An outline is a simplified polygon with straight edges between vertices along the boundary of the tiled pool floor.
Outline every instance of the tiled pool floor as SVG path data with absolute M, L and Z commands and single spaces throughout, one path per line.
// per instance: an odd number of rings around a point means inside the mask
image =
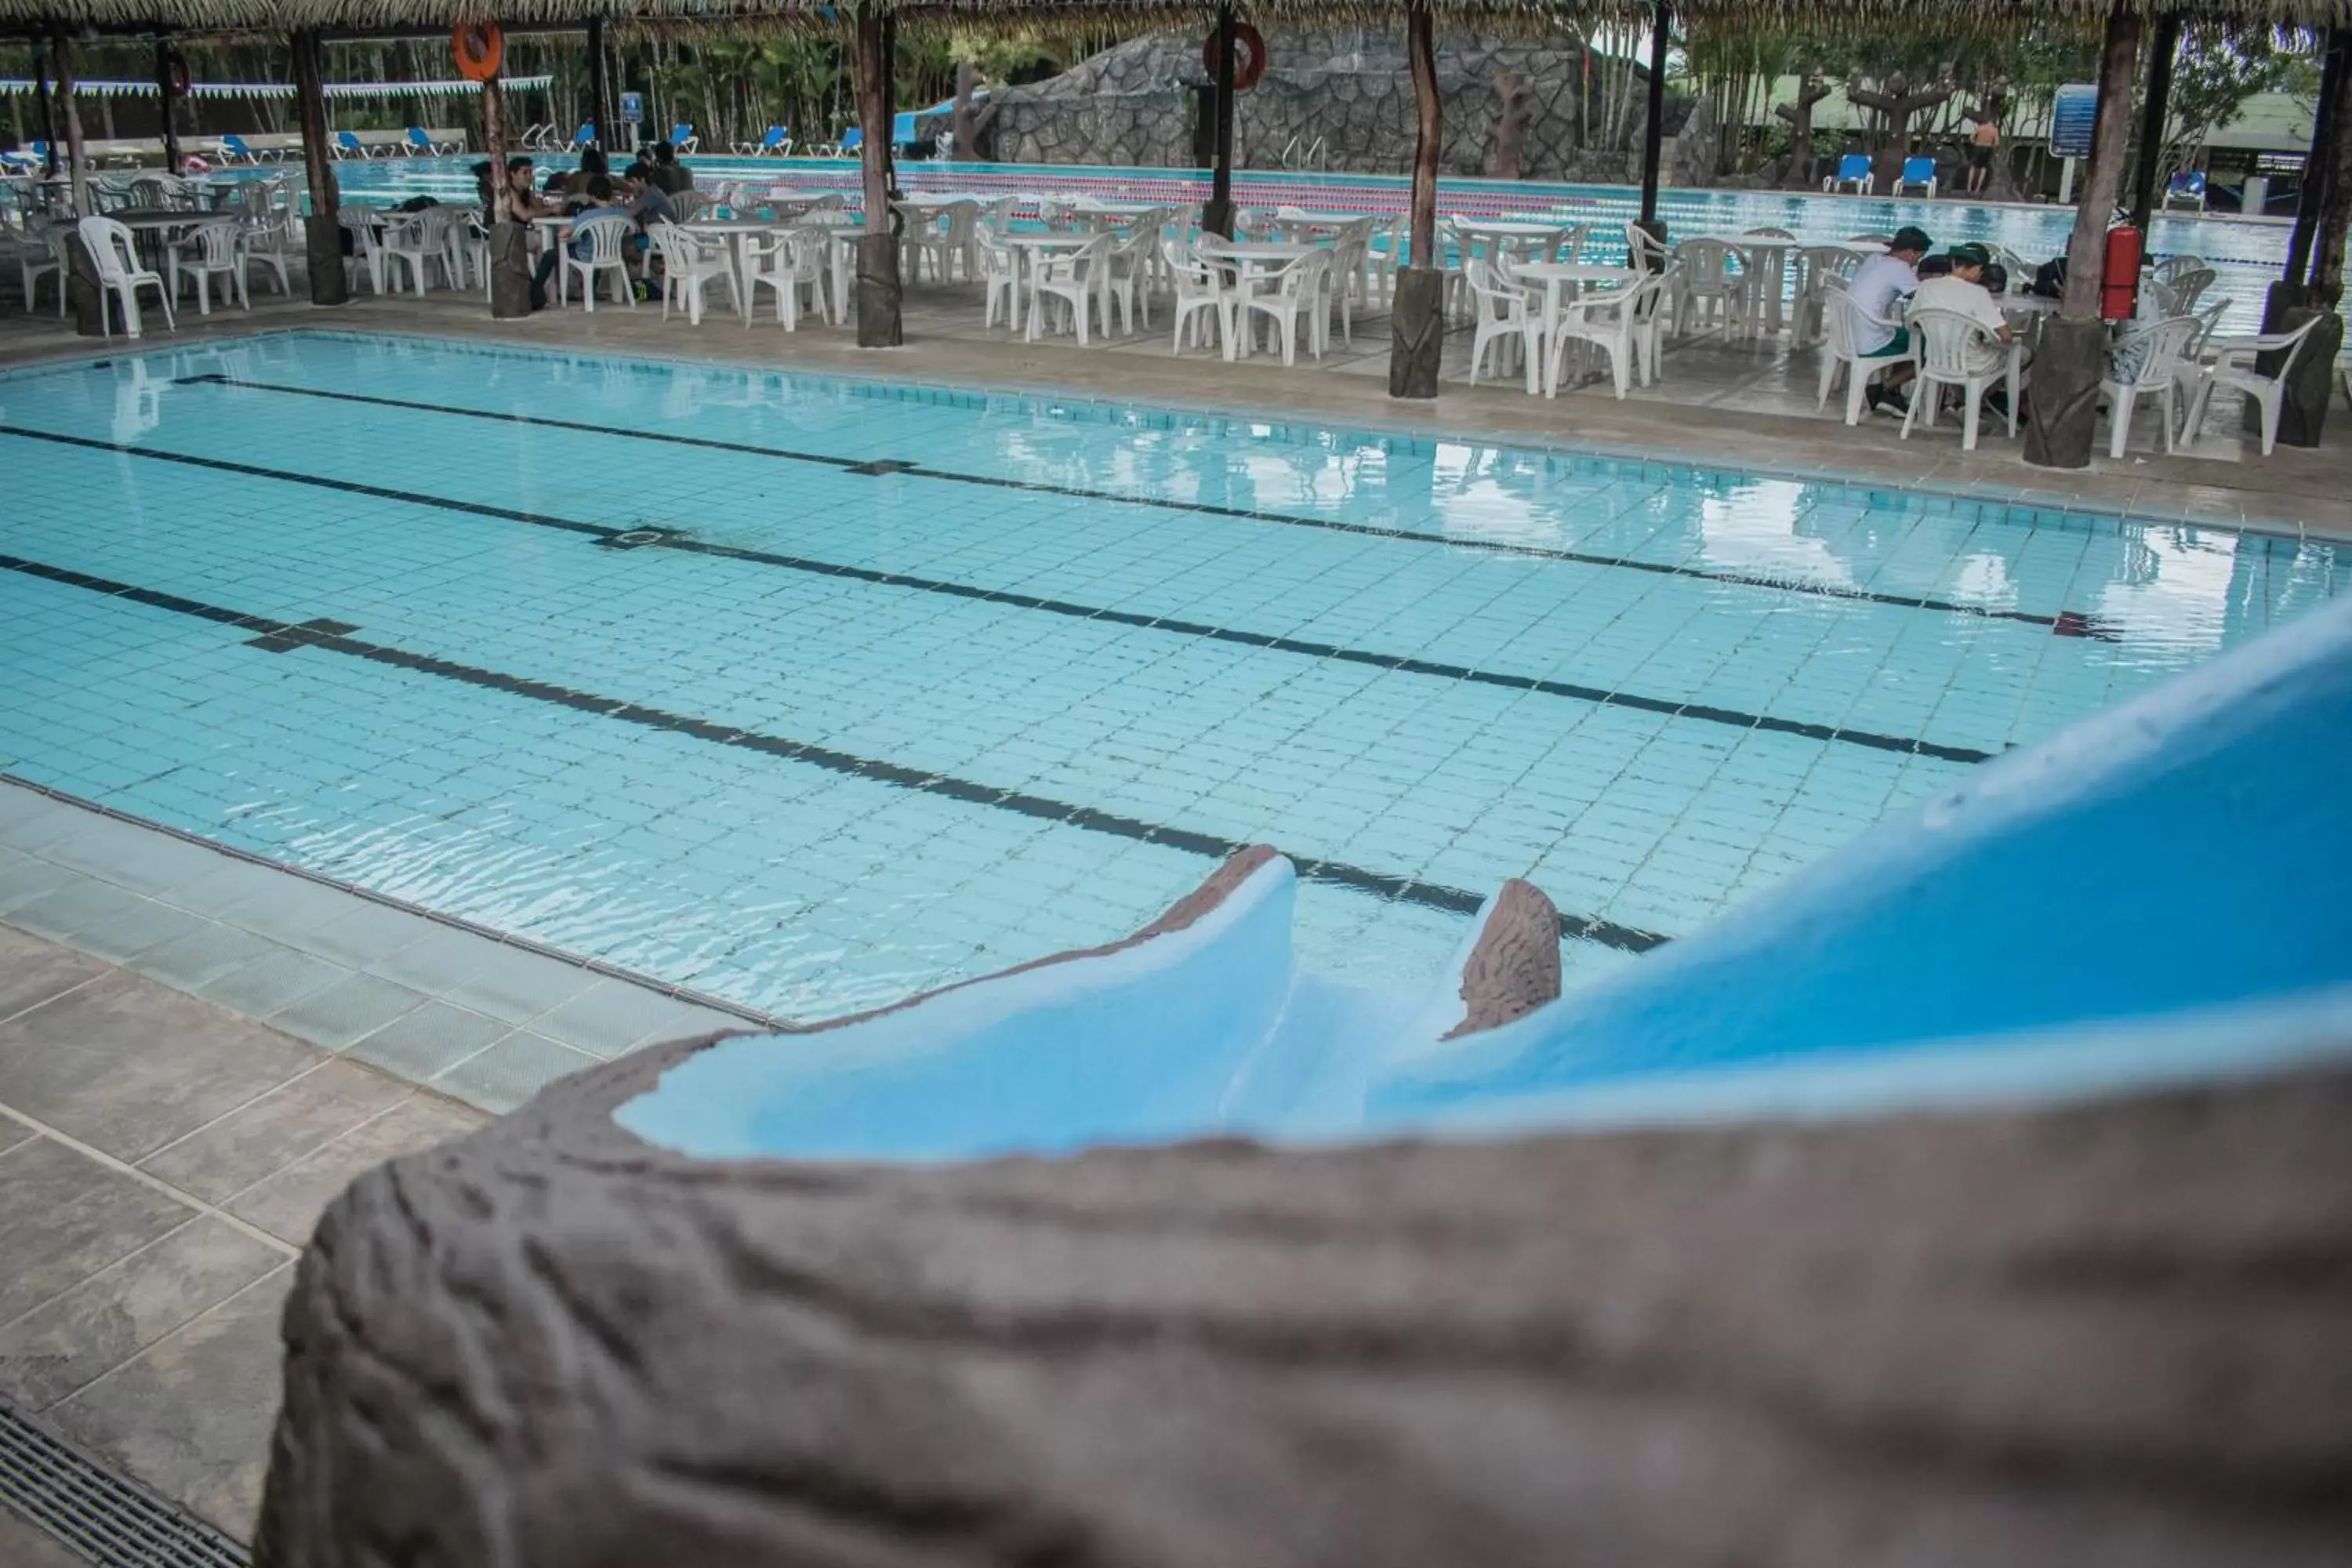
M 777 1014 L 826 1015 L 1133 929 L 1238 842 L 1270 838 L 1307 865 L 1305 952 L 1325 969 L 1432 973 L 1478 898 L 1509 875 L 1531 875 L 1567 911 L 1570 971 L 1586 977 L 1798 868 L 1988 756 L 2132 692 L 2334 591 L 2330 547 L 1923 496 L 1570 458 L 1473 441 L 1416 440 L 667 366 L 326 337 L 289 337 L 53 372 L 0 387 L 26 505 L 5 529 L 15 769 L 40 784 Z

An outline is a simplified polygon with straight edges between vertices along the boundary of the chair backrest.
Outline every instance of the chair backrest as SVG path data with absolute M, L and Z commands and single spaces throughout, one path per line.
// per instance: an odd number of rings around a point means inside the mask
M 654 222 L 646 226 L 647 237 L 656 253 L 661 257 L 667 272 L 674 276 L 682 274 L 700 261 L 698 249 L 689 237 L 674 223 L 666 220 Z
M 669 195 L 668 199 L 677 222 L 692 221 L 712 199 L 709 195 L 698 191 L 687 190 Z
M 2169 286 L 2175 297 L 2177 309 L 2179 313 L 2191 313 L 2204 290 L 2217 280 L 2218 274 L 2210 268 L 2198 267 L 2181 269 L 2172 274 Z
M 1862 234 L 1849 237 L 1847 243 L 1854 245 L 1870 245 L 1883 247 L 1891 244 L 1891 236 L 1879 234 Z
M 1709 292 L 1720 289 L 1732 276 L 1731 261 L 1738 253 L 1732 246 L 1722 240 L 1701 237 L 1684 240 L 1675 251 L 1675 259 L 1680 264 L 1685 288 Z
M 364 147 L 355 133 L 348 130 L 335 132 L 335 143 L 343 150 L 354 153 L 364 153 Z
M 418 127 L 412 126 L 406 129 L 406 139 L 412 146 L 423 151 L 434 151 L 434 144 L 425 131 Z
M 1839 357 L 1853 358 L 1863 342 L 1880 342 L 1890 332 L 1895 323 L 1872 316 L 1842 288 L 1830 289 L 1824 296 L 1824 328 L 1830 353 Z
M 1021 198 L 1016 195 L 1004 195 L 988 203 L 985 213 L 985 223 L 1000 236 L 1008 233 L 1014 220 Z
M 1822 281 L 1849 279 L 1858 268 L 1864 258 L 1852 249 L 1842 246 L 1803 247 L 1799 254 L 1807 279 Z
M 616 264 L 621 260 L 623 245 L 634 227 L 634 221 L 625 214 L 609 213 L 585 218 L 573 226 L 574 257 L 589 264 L 600 266 Z
M 690 122 L 681 122 L 673 126 L 668 139 L 674 147 L 694 139 L 694 125 Z
M 131 231 L 123 224 L 106 216 L 94 215 L 79 219 L 76 227 L 83 244 L 92 258 L 101 282 L 110 284 L 140 269 L 137 264 L 135 247 Z
M 2185 170 L 2175 173 L 2168 182 L 2167 198 L 2179 197 L 2201 200 L 2206 195 L 2207 178 L 2205 171 Z
M 845 154 L 861 150 L 863 144 L 864 135 L 862 127 L 852 127 L 843 132 L 839 144 L 840 151 Z
M 2274 338 L 2270 345 L 2271 353 L 2283 349 L 2285 356 L 2280 363 L 2273 379 L 2284 384 L 2292 372 L 2294 363 L 2320 321 L 2326 318 L 2323 314 L 2315 313 L 2291 332 Z
M 589 121 L 582 124 L 575 132 L 572 144 L 575 149 L 593 144 L 596 139 L 596 128 L 594 122 Z
M 1181 245 L 1175 238 L 1162 237 L 1160 242 L 1160 252 L 1173 274 L 1193 283 L 1213 289 L 1219 286 L 1222 278 L 1219 270 L 1198 253 L 1198 241 Z
M 196 226 L 190 237 L 200 247 L 203 265 L 208 268 L 233 267 L 236 263 L 236 250 L 240 231 L 238 222 L 231 216 Z
M 772 125 L 766 131 L 760 144 L 762 151 L 772 151 L 784 143 L 788 138 L 788 128 L 779 125 Z
M 1664 266 L 1666 255 L 1665 246 L 1657 237 L 1635 222 L 1628 222 L 1624 227 L 1629 264 L 1639 269 L 1656 270 Z
M 2204 323 L 2192 316 L 2179 315 L 2140 326 L 2129 332 L 2116 353 L 2116 370 L 2130 372 L 2129 384 L 2145 387 L 2160 387 L 2174 381 L 2176 370 L 2204 334 Z
M 1757 226 L 1743 232 L 1746 237 L 1763 239 L 1792 239 L 1796 237 L 1793 232 L 1785 228 L 1771 226 Z
M 2184 253 L 2169 256 L 2154 263 L 2151 269 L 2158 277 L 2168 279 L 2178 273 L 2193 269 L 2210 269 L 2202 257 Z
M 251 151 L 238 133 L 230 132 L 222 134 L 219 146 L 226 153 L 241 157 L 251 157 Z
M 1840 183 L 1867 179 L 1872 172 L 1872 161 L 1866 153 L 1846 153 L 1841 159 L 1836 177 Z
M 1507 319 L 1523 311 L 1527 302 L 1527 291 L 1524 286 L 1507 277 L 1494 262 L 1483 257 L 1465 257 L 1462 268 L 1464 280 L 1473 292 L 1479 316 Z
M 1914 310 L 1908 323 L 1913 332 L 1915 354 L 1923 375 L 1963 376 L 1982 374 L 1984 344 L 1995 341 L 1986 326 L 1961 312 L 1937 309 Z
M 1931 183 L 1937 176 L 1936 160 L 1931 156 L 1913 156 L 1906 159 L 1903 166 L 1901 180 L 1905 184 Z

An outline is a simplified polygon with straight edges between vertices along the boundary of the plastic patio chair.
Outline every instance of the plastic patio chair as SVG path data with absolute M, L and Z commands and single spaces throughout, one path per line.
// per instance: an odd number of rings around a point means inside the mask
M 1181 352 L 1186 326 L 1192 325 L 1194 346 L 1201 346 L 1201 316 L 1205 313 L 1213 320 L 1224 358 L 1231 362 L 1236 353 L 1234 299 L 1227 288 L 1223 270 L 1193 250 L 1180 247 L 1173 239 L 1161 240 L 1162 254 L 1174 285 L 1174 326 L 1171 337 L 1171 354 Z
M 2200 213 L 2206 210 L 2208 196 L 2208 177 L 2205 171 L 2183 171 L 2173 174 L 2168 181 L 2159 210 L 2170 210 L 2178 204 L 2184 204 Z
M 1880 339 L 1896 330 L 1899 323 L 1868 314 L 1846 292 L 1842 279 L 1825 289 L 1823 296 L 1824 341 L 1817 395 L 1817 410 L 1824 407 L 1841 373 L 1847 376 L 1844 423 L 1851 426 L 1859 423 L 1869 379 L 1887 369 L 1911 361 L 1911 353 L 1861 353 L 1855 346 L 1866 339 Z
M 788 156 L 792 142 L 787 128 L 780 125 L 771 125 L 758 141 L 735 142 L 734 150 L 737 153 L 754 156 Z
M 2125 455 L 2130 424 L 2138 397 L 2149 395 L 2158 397 L 2163 423 L 2163 448 L 2168 454 L 2176 450 L 2176 395 L 2181 365 L 2205 331 L 2203 323 L 2192 316 L 2179 315 L 2144 324 L 2129 332 L 2117 348 L 2098 392 L 2111 405 L 2109 456 L 2118 460 Z
M 667 139 L 674 150 L 680 154 L 692 154 L 698 146 L 698 138 L 691 122 L 681 122 L 674 126 Z
M 1323 286 L 1329 263 L 1329 253 L 1318 249 L 1286 261 L 1277 268 L 1247 279 L 1238 296 L 1237 328 L 1245 352 L 1255 329 L 1254 316 L 1263 315 L 1279 331 L 1285 367 L 1293 366 L 1297 341 L 1303 330 L 1310 354 L 1319 362 L 1328 348 L 1328 317 L 1321 309 Z
M 456 142 L 435 142 L 423 128 L 412 126 L 405 131 L 405 146 L 412 156 L 445 156 L 453 154 L 459 150 Z
M 1748 335 L 1756 312 L 1752 309 L 1753 279 L 1745 272 L 1734 268 L 1739 252 L 1727 241 L 1706 237 L 1696 237 L 1683 241 L 1674 253 L 1681 272 L 1674 298 L 1675 331 L 1678 337 L 1692 330 L 1694 312 L 1704 326 L 1720 325 L 1727 340 Z
M 17 245 L 20 279 L 28 311 L 36 303 L 36 291 L 42 278 L 55 276 L 58 285 L 58 314 L 61 320 L 67 315 L 67 279 L 70 274 L 70 260 L 65 247 L 71 242 L 72 230 L 37 217 L 28 221 L 26 230 Z
M 1850 185 L 1857 195 L 1870 195 L 1874 185 L 1874 176 L 1871 157 L 1863 153 L 1848 153 L 1842 156 L 1836 172 L 1823 182 L 1822 188 L 1825 193 L 1837 194 Z
M 974 253 L 979 258 L 979 277 L 984 287 L 983 330 L 993 329 L 1002 305 L 1009 325 L 1017 321 L 1017 292 L 1020 281 L 1020 257 L 1016 250 L 1003 242 L 1002 226 L 992 219 L 974 225 Z
M 802 315 L 801 291 L 810 293 L 809 314 L 823 316 L 830 237 L 816 229 L 790 229 L 752 244 L 747 266 L 749 292 L 744 303 L 747 323 L 755 317 L 759 289 L 767 287 L 777 292 L 777 318 L 787 331 L 796 331 Z
M 1949 385 L 1960 388 L 1963 399 L 1963 450 L 1973 451 L 1977 447 L 1983 392 L 1996 381 L 2007 381 L 2009 434 L 2015 436 L 2020 400 L 2019 358 L 1982 324 L 1959 312 L 1932 309 L 1914 311 L 1909 320 L 1916 374 L 1901 435 L 1906 440 L 1915 425 L 1933 427 L 1940 388 Z
M 251 266 L 258 264 L 268 268 L 274 275 L 279 294 L 291 294 L 289 280 L 289 259 L 286 247 L 288 234 L 282 216 L 269 207 L 265 195 L 258 212 L 248 206 L 237 219 L 237 245 L 240 259 L 239 283 L 249 302 Z
M 633 309 L 635 300 L 625 260 L 627 242 L 635 229 L 634 220 L 625 214 L 611 213 L 586 218 L 575 224 L 562 251 L 558 271 L 559 305 L 564 303 L 569 277 L 575 272 L 581 274 L 583 307 L 590 313 L 593 313 L 596 281 L 601 274 L 610 273 L 619 300 Z
M 864 137 L 862 127 L 851 127 L 844 132 L 837 146 L 838 153 L 843 155 L 856 154 L 862 148 Z
M 2230 386 L 2255 401 L 2260 411 L 2263 456 L 2271 456 L 2274 448 L 2284 383 L 2308 338 L 2323 317 L 2315 314 L 2291 332 L 2205 341 L 2203 349 L 2215 354 L 2211 362 L 2198 368 L 2194 395 L 2183 426 L 2191 440 L 2200 434 L 2215 386 Z M 2256 366 L 2258 354 L 2283 353 L 2274 374 L 2265 374 Z
M 348 130 L 334 132 L 332 153 L 336 159 L 364 159 L 370 156 L 369 151 L 355 133 Z
M 1066 303 L 1073 312 L 1076 336 L 1081 348 L 1088 343 L 1088 313 L 1098 301 L 1105 309 L 1105 331 L 1108 326 L 1101 274 L 1115 237 L 1102 232 L 1073 250 L 1039 255 L 1033 263 L 1025 336 L 1033 342 L 1042 333 L 1046 301 L 1053 300 Z
M 647 233 L 664 265 L 662 318 L 666 321 L 674 300 L 685 301 L 690 324 L 699 327 L 705 311 L 705 294 L 712 279 L 722 279 L 737 312 L 748 316 L 732 259 L 724 240 L 708 240 L 667 221 L 650 224 Z
M 1624 399 L 1636 374 L 1642 333 L 1641 307 L 1645 300 L 1662 295 L 1671 280 L 1663 273 L 1638 278 L 1612 289 L 1590 292 L 1562 305 L 1558 320 L 1551 326 L 1544 383 L 1544 395 L 1556 396 L 1570 343 L 1590 343 L 1602 349 L 1609 357 L 1615 397 Z
M 428 266 L 439 265 L 446 283 L 456 286 L 447 254 L 446 238 L 440 215 L 456 209 L 430 208 L 400 217 L 386 225 L 379 243 L 387 291 L 398 291 L 401 266 L 406 266 L 415 294 L 422 299 L 429 284 Z
M 211 278 L 222 277 L 225 300 L 233 300 L 250 310 L 250 302 L 246 294 L 244 258 L 240 255 L 238 220 L 230 215 L 194 226 L 185 237 L 165 247 L 170 294 L 175 298 L 180 294 L 184 277 L 194 279 L 202 316 L 210 314 Z
M 170 329 L 176 331 L 169 292 L 163 277 L 140 266 L 132 235 L 125 226 L 110 218 L 95 215 L 79 219 L 75 230 L 96 268 L 100 291 L 112 293 L 120 302 L 127 336 L 142 336 L 142 326 L 138 300 L 139 289 L 152 286 L 156 290 Z M 102 334 L 110 339 L 111 326 L 109 312 L 100 310 Z
M 1840 246 L 1803 247 L 1796 254 L 1795 305 L 1791 327 L 1792 346 L 1804 347 L 1819 340 L 1824 331 L 1826 297 L 1832 284 L 1843 285 L 1858 268 L 1863 258 L 1850 247 Z
M 1937 188 L 1937 163 L 1933 156 L 1906 157 L 1890 195 L 1900 197 L 1910 190 L 1923 190 L 1927 199 L 1935 199 Z
M 1125 238 L 1117 237 L 1104 259 L 1105 332 L 1108 333 L 1108 302 L 1115 298 L 1120 305 L 1121 330 L 1126 335 L 1134 336 L 1139 300 L 1145 331 L 1150 331 L 1150 293 L 1160 232 L 1157 224 L 1138 223 Z
M 581 123 L 569 144 L 569 150 L 578 152 L 595 145 L 597 141 L 596 126 L 593 121 Z
M 216 146 L 216 156 L 224 163 L 242 163 L 251 164 L 281 161 L 283 151 L 276 149 L 261 150 L 250 147 L 239 134 L 231 132 L 221 135 Z
M 1542 352 L 1541 324 L 1532 311 L 1529 288 L 1506 277 L 1485 258 L 1473 258 L 1464 263 L 1463 275 L 1472 300 L 1474 330 L 1469 374 L 1470 384 L 1475 385 L 1491 350 L 1496 352 L 1497 377 L 1509 374 L 1508 353 L 1513 343 L 1518 344 L 1528 393 L 1536 393 Z

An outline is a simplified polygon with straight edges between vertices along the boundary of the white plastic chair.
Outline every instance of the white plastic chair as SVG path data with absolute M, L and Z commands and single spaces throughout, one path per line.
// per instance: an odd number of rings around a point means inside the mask
M 2215 386 L 2230 386 L 2255 401 L 2260 411 L 2263 456 L 2271 456 L 2274 448 L 2284 384 L 2311 333 L 2323 318 L 2315 314 L 2294 331 L 2222 340 L 2207 340 L 2203 347 L 2215 355 L 2211 362 L 2200 367 L 2184 427 L 2192 441 L 2201 432 Z M 2265 374 L 2255 368 L 2255 358 L 2263 353 L 2284 353 L 2275 374 Z
M 1323 288 L 1330 260 L 1328 252 L 1318 249 L 1283 263 L 1278 268 L 1246 280 L 1239 298 L 1239 330 L 1245 343 L 1255 329 L 1254 316 L 1266 316 L 1270 327 L 1280 329 L 1284 365 L 1294 365 L 1297 342 L 1303 325 L 1310 354 L 1319 362 L 1328 347 L 1328 316 L 1323 309 Z
M 1792 335 L 1793 346 L 1803 347 L 1818 340 L 1824 332 L 1826 297 L 1832 284 L 1843 285 L 1858 268 L 1863 258 L 1846 246 L 1804 247 L 1797 252 L 1798 273 Z
M 225 216 L 194 226 L 184 238 L 166 247 L 166 265 L 172 296 L 179 297 L 184 279 L 194 279 L 202 315 L 210 315 L 211 278 L 217 276 L 223 279 L 224 299 L 251 308 L 246 293 L 244 258 L 240 253 L 238 223 L 235 217 Z
M 1133 336 L 1139 300 L 1145 330 L 1150 330 L 1150 294 L 1159 233 L 1158 227 L 1139 223 L 1126 238 L 1116 238 L 1105 259 L 1105 331 L 1108 331 L 1108 300 L 1115 299 L 1119 302 L 1122 331 Z
M 423 298 L 428 286 L 428 267 L 436 265 L 442 269 L 445 283 L 452 281 L 445 235 L 436 215 L 442 209 L 433 208 L 405 216 L 386 225 L 380 244 L 386 285 L 390 291 L 399 290 L 401 267 L 407 268 L 415 295 Z
M 28 311 L 36 305 L 36 291 L 42 278 L 55 276 L 58 285 L 58 314 L 61 320 L 66 314 L 69 259 L 64 247 L 70 241 L 70 231 L 63 227 L 36 226 L 29 221 L 25 236 L 19 242 L 18 259 L 20 280 Z
M 1192 325 L 1194 345 L 1200 347 L 1200 318 L 1204 312 L 1213 318 L 1225 360 L 1232 361 L 1236 353 L 1235 300 L 1226 286 L 1223 269 L 1199 255 L 1180 249 L 1173 241 L 1162 240 L 1163 256 L 1175 284 L 1174 327 L 1171 341 L 1171 354 L 1181 352 L 1187 323 Z
M 353 247 L 349 261 L 355 274 L 365 277 L 375 292 L 381 296 L 385 290 L 385 262 L 379 242 L 378 228 L 379 216 L 372 208 L 339 206 L 337 216 L 339 224 L 351 237 Z
M 176 331 L 169 292 L 163 277 L 140 266 L 131 232 L 121 223 L 97 214 L 79 220 L 75 230 L 94 261 L 101 292 L 111 292 L 121 303 L 127 336 L 143 335 L 137 290 L 151 286 L 156 289 L 170 330 Z M 112 329 L 106 311 L 100 309 L 102 335 L 110 338 Z
M 2100 395 L 2111 404 L 2110 458 L 2119 459 L 2126 454 L 2129 426 L 2137 399 L 2145 394 L 2159 397 L 2163 422 L 2163 449 L 2168 454 L 2175 450 L 2176 391 L 2184 357 L 2203 333 L 2204 324 L 2192 316 L 2175 316 L 2134 329 L 2119 346 L 2100 387 Z M 2131 379 L 2122 379 L 2126 369 Z
M 1696 237 L 1684 241 L 1675 252 L 1680 269 L 1680 280 L 1674 298 L 1676 335 L 1685 335 L 1692 330 L 1694 314 L 1703 326 L 1720 325 L 1727 339 L 1746 336 L 1751 316 L 1752 279 L 1733 266 L 1739 254 L 1731 244 L 1713 238 Z
M 1019 252 L 1002 239 L 1002 227 L 992 220 L 974 226 L 974 246 L 984 291 L 984 331 L 995 326 L 1001 304 L 1009 325 L 1018 325 L 1018 293 L 1021 271 Z
M 699 327 L 705 311 L 705 293 L 713 279 L 725 281 L 729 299 L 737 311 L 749 317 L 731 256 L 723 240 L 709 241 L 669 222 L 657 222 L 649 226 L 647 233 L 663 263 L 662 318 L 666 321 L 675 300 L 684 300 L 691 325 Z
M 1664 275 L 1651 275 L 1625 282 L 1613 289 L 1588 293 L 1562 305 L 1558 320 L 1553 323 L 1544 387 L 1545 396 L 1555 397 L 1570 342 L 1591 343 L 1601 349 L 1609 357 L 1616 398 L 1625 398 L 1635 373 L 1641 329 L 1640 307 L 1644 298 L 1656 296 L 1667 284 Z
M 1977 447 L 1983 392 L 1993 383 L 2007 380 L 2009 434 L 2015 436 L 2019 398 L 2018 357 L 1981 323 L 1957 311 L 1929 309 L 1912 312 L 1909 321 L 1916 374 L 1901 433 L 1906 440 L 1915 425 L 1933 427 L 1940 388 L 1950 385 L 1960 389 L 1963 400 L 1963 449 L 1972 451 Z
M 610 213 L 586 218 L 575 224 L 561 255 L 559 269 L 559 304 L 564 303 L 570 276 L 576 271 L 580 275 L 583 307 L 592 314 L 598 275 L 610 273 L 618 300 L 633 309 L 635 302 L 625 259 L 625 246 L 634 230 L 634 221 L 625 214 Z M 585 257 L 577 253 L 584 247 Z
M 1896 330 L 1900 323 L 1870 315 L 1846 293 L 1842 279 L 1827 288 L 1823 295 L 1824 340 L 1817 395 L 1817 409 L 1823 408 L 1841 373 L 1847 376 L 1844 423 L 1851 426 L 1859 424 L 1868 380 L 1892 366 L 1911 362 L 1912 353 L 1859 353 L 1855 345 L 1866 340 L 1881 339 Z
M 803 312 L 802 291 L 809 294 L 808 314 L 824 316 L 828 237 L 818 231 L 793 229 L 773 237 L 752 251 L 752 265 L 747 274 L 748 293 L 743 303 L 748 326 L 756 314 L 758 293 L 765 286 L 777 294 L 777 319 L 786 331 L 796 331 Z
M 1469 375 L 1469 384 L 1475 385 L 1490 351 L 1497 351 L 1496 375 L 1507 374 L 1511 367 L 1507 362 L 1512 343 L 1517 343 L 1529 395 L 1535 394 L 1542 352 L 1540 325 L 1532 310 L 1529 288 L 1505 277 L 1484 258 L 1472 258 L 1464 264 L 1464 276 L 1472 298 L 1474 329 Z
M 1628 222 L 1624 226 L 1627 249 L 1627 265 L 1641 272 L 1654 272 L 1663 270 L 1667 259 L 1667 248 L 1664 242 L 1635 222 Z
M 1088 344 L 1089 312 L 1099 303 L 1106 313 L 1106 331 L 1108 300 L 1104 291 L 1102 271 L 1113 243 L 1113 236 L 1102 232 L 1071 251 L 1039 256 L 1032 269 L 1026 332 L 1027 339 L 1034 342 L 1043 331 L 1045 308 L 1048 300 L 1065 302 L 1074 313 L 1076 336 L 1081 348 Z

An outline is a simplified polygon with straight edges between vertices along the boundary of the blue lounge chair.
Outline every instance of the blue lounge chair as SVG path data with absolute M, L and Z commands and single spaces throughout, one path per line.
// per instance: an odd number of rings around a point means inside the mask
M 283 153 L 277 150 L 263 151 L 251 148 L 238 133 L 229 132 L 220 137 L 216 151 L 223 163 L 257 163 L 280 161 Z
M 1931 156 L 1914 156 L 1906 159 L 1891 194 L 1899 196 L 1911 190 L 1922 190 L 1929 200 L 1935 199 L 1937 188 L 1937 170 L 1936 160 Z
M 344 130 L 334 132 L 334 155 L 339 158 L 365 158 L 371 155 L 365 146 L 353 132 Z
M 2208 192 L 2208 177 L 2204 171 L 2184 171 L 2173 174 L 2168 182 L 2162 203 L 2164 210 L 2170 210 L 2178 203 L 2186 205 L 2200 213 L 2206 210 Z
M 667 140 L 677 153 L 686 154 L 693 153 L 698 145 L 698 138 L 691 122 L 683 122 L 674 126 Z
M 1870 195 L 1874 183 L 1872 162 L 1868 155 L 1861 153 L 1848 153 L 1842 156 L 1836 174 L 1823 182 L 1822 190 L 1834 194 L 1851 185 L 1858 195 Z
M 410 154 L 419 156 L 446 156 L 458 151 L 455 142 L 436 142 L 421 128 L 412 126 L 406 130 L 406 143 Z
M 839 152 L 845 155 L 857 153 L 863 149 L 863 127 L 853 127 L 844 132 L 839 143 Z
M 755 156 L 788 156 L 792 142 L 787 127 L 772 124 L 757 142 L 736 142 L 735 151 L 739 153 Z
M 592 121 L 583 123 L 577 131 L 570 144 L 571 150 L 577 151 L 596 145 L 596 125 Z

